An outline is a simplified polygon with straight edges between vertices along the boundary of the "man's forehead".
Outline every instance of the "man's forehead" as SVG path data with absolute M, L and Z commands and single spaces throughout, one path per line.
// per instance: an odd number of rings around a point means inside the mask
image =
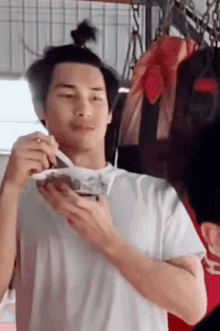
M 100 70 L 92 65 L 76 63 L 62 63 L 57 65 L 56 64 L 53 75 L 53 85 L 56 85 L 60 83 L 63 83 L 71 85 L 75 85 L 83 83 L 84 84 L 90 85 L 94 85 L 94 84 L 98 87 L 104 87 L 105 85 L 104 78 Z

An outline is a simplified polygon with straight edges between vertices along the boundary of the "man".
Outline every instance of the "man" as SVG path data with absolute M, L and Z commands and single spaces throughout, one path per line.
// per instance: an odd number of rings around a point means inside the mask
M 85 47 L 74 45 L 50 48 L 41 60 L 34 64 L 29 70 L 27 76 L 31 85 L 37 113 L 54 139 L 38 133 L 22 137 L 14 145 L 1 189 L 0 208 L 0 293 L 4 293 L 8 286 L 13 270 L 15 259 L 17 270 L 15 276 L 17 320 L 17 330 L 72 330 L 76 331 L 87 330 L 123 331 L 136 330 L 161 331 L 167 330 L 167 310 L 190 324 L 195 324 L 204 316 L 206 309 L 206 293 L 200 259 L 204 256 L 205 250 L 192 225 L 189 217 L 173 188 L 163 180 L 144 175 L 137 175 L 115 167 L 105 162 L 105 135 L 107 126 L 111 121 L 113 115 L 109 112 L 111 85 L 110 73 L 93 53 Z M 88 174 L 98 173 L 103 176 L 114 170 L 115 178 L 109 196 L 98 201 L 90 201 L 80 196 L 61 181 L 43 185 L 38 189 L 34 179 L 30 179 L 29 174 L 48 169 L 51 162 L 57 166 L 55 155 L 58 147 L 68 156 L 80 172 Z

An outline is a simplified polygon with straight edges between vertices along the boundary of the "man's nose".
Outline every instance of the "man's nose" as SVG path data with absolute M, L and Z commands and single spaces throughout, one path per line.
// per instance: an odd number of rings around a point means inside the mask
M 76 116 L 81 116 L 87 118 L 87 117 L 91 117 L 91 106 L 87 100 L 85 100 L 81 99 L 78 104 L 77 107 L 76 112 Z

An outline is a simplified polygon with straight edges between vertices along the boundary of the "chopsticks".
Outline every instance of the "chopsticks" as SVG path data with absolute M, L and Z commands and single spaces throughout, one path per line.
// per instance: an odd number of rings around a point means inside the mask
M 55 154 L 61 161 L 69 167 L 73 167 L 74 165 L 70 159 L 62 152 L 59 150 L 57 150 L 57 152 Z

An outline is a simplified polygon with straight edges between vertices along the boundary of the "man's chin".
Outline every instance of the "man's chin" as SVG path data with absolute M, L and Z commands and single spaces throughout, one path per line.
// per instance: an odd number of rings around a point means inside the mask
M 82 136 L 73 134 L 73 133 L 68 131 L 66 132 L 60 133 L 59 138 L 58 137 L 56 138 L 59 144 L 59 149 L 67 149 L 79 151 L 87 151 L 95 149 L 93 148 L 98 149 L 97 148 L 100 144 L 99 140 L 93 135 Z
M 67 149 L 76 151 L 81 152 L 86 152 L 92 150 L 94 147 L 94 145 L 92 149 L 92 145 L 90 141 L 90 143 L 75 141 L 67 140 L 69 141 L 65 141 L 59 142 L 59 149 Z

